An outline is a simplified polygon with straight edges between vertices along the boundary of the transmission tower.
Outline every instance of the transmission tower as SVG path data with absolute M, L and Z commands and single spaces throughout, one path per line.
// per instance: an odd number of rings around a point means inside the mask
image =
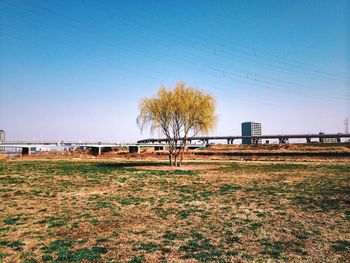
M 347 117 L 344 121 L 344 130 L 345 134 L 349 134 L 349 121 Z

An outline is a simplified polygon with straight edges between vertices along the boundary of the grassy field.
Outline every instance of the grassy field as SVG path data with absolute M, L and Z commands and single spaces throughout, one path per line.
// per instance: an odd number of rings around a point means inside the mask
M 7 262 L 193 262 L 271 261 L 350 262 L 350 163 L 326 163 L 212 162 L 188 163 L 180 170 L 171 170 L 162 162 L 62 161 L 18 161 L 0 161 L 0 261 Z

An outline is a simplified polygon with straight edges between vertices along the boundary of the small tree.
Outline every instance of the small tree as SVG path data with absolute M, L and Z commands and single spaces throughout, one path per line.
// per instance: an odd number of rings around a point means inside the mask
M 156 96 L 152 98 L 147 97 L 142 99 L 139 104 L 139 108 L 140 112 L 137 121 L 141 131 L 146 127 L 150 127 L 151 131 L 160 130 L 166 136 L 169 148 L 169 159 L 170 165 L 180 166 L 182 162 L 185 148 L 189 137 L 194 136 L 200 133 L 206 133 L 213 129 L 216 123 L 215 106 L 215 100 L 212 96 L 207 94 L 202 90 L 195 89 L 187 86 L 182 82 L 178 82 L 174 89 L 167 89 L 163 86 L 160 87 Z

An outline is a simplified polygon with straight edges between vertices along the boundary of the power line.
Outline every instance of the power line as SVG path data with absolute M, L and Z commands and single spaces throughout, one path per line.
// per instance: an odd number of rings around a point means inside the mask
M 201 42 L 194 42 L 190 40 L 193 39 L 193 32 L 189 32 L 191 37 L 188 38 L 184 41 L 183 39 L 173 36 L 171 32 L 165 32 L 164 28 L 159 28 L 158 23 L 150 23 L 152 24 L 147 26 L 148 32 L 152 32 L 153 35 L 157 35 L 161 32 L 161 36 L 169 39 L 169 40 L 178 42 L 188 46 L 190 44 L 197 51 L 200 47 L 202 51 L 211 52 L 212 50 L 208 50 L 207 43 L 214 43 L 220 48 L 215 48 L 214 52 L 218 51 L 217 54 L 224 54 L 223 58 L 230 56 L 235 59 L 244 60 L 250 59 L 250 62 L 261 66 L 265 68 L 276 69 L 290 74 L 291 73 L 300 74 L 310 78 L 318 78 L 344 82 L 350 82 L 349 76 L 342 78 L 336 78 L 336 76 L 328 72 L 322 72 L 319 70 L 306 69 L 306 71 L 300 70 L 304 67 L 300 64 L 289 67 L 284 63 L 286 59 L 276 60 L 276 56 L 272 58 L 264 54 L 260 57 L 259 52 L 254 51 L 254 54 L 246 48 L 235 45 L 235 48 L 242 50 L 238 53 L 232 49 L 232 46 L 228 47 L 222 44 L 209 39 L 204 39 L 200 38 Z M 35 6 L 40 9 L 45 10 L 45 13 L 49 12 L 69 19 L 75 22 L 81 23 L 81 21 L 59 13 L 54 10 L 45 8 L 45 9 L 40 6 L 30 3 L 31 6 Z M 128 23 L 143 29 L 148 21 L 148 20 L 138 24 L 134 22 Z M 108 10 L 112 10 L 111 6 L 102 2 L 97 2 L 105 6 L 104 10 L 105 12 L 108 6 Z M 142 12 L 142 10 L 137 9 L 132 12 Z M 158 27 L 158 30 L 152 30 L 152 27 Z M 123 3 L 113 2 L 113 4 L 121 4 Z M 109 24 L 111 26 L 115 29 L 115 25 Z M 201 45 L 201 43 L 206 43 L 206 46 Z M 95 9 L 95 14 L 99 9 Z M 279 65 L 275 65 L 277 61 Z M 130 19 L 129 15 L 127 19 Z M 104 23 L 104 29 L 106 24 Z M 118 28 L 120 31 L 121 27 Z M 99 22 L 95 20 L 94 22 Z
M 236 73 L 206 65 L 199 65 L 198 62 L 202 58 L 197 58 L 191 54 L 187 54 L 187 58 L 192 65 L 200 69 L 203 67 L 215 72 L 224 72 L 222 77 L 234 80 L 243 83 L 251 85 L 255 83 L 262 87 L 273 90 L 278 91 L 279 89 L 274 88 L 269 85 L 279 81 L 277 80 L 263 81 L 261 80 L 246 78 L 239 73 Z M 48 16 L 46 11 L 44 15 L 50 19 L 63 24 L 70 27 L 74 28 L 80 32 L 84 32 L 80 26 L 75 25 L 70 22 L 60 20 L 56 20 L 51 17 L 53 16 Z M 142 52 L 132 49 L 132 52 L 136 52 L 144 56 L 158 57 L 157 58 L 164 61 L 164 58 L 159 55 L 159 52 L 147 53 Z M 69 17 L 70 16 L 62 15 L 66 20 L 66 18 L 80 24 L 80 21 Z M 38 12 L 27 8 L 19 7 L 27 11 L 38 15 Z M 87 31 L 93 34 L 99 34 L 99 32 L 89 30 Z M 113 42 L 107 40 L 106 42 L 110 45 L 115 46 Z M 327 96 L 322 98 L 328 100 L 331 96 Z M 181 59 L 177 62 L 183 62 Z M 188 57 L 192 55 L 192 59 Z M 57 12 L 55 13 L 61 17 Z M 291 92 L 288 89 L 287 92 Z M 105 40 L 106 39 L 100 39 Z M 215 74 L 217 76 L 219 75 Z M 287 91 L 283 90 L 285 92 Z
M 264 52 L 260 51 L 253 50 L 253 51 L 243 46 L 241 46 L 236 43 L 228 45 L 225 44 L 226 41 L 217 42 L 217 41 L 200 36 L 199 38 L 202 42 L 207 44 L 210 43 L 214 45 L 219 47 L 218 50 L 223 49 L 225 50 L 225 54 L 229 54 L 233 51 L 232 47 L 239 50 L 244 53 L 247 57 L 257 58 L 261 57 L 266 60 L 283 65 L 292 67 L 298 71 L 296 72 L 301 72 L 300 68 L 304 68 L 305 70 L 317 75 L 322 75 L 319 77 L 325 77 L 325 75 L 336 79 L 338 78 L 344 81 L 350 81 L 349 74 L 341 73 L 331 73 L 331 70 L 325 71 L 316 66 L 306 62 L 301 62 L 294 59 L 288 58 L 282 58 L 265 51 Z M 141 22 L 143 23 L 140 25 L 144 27 L 147 22 L 150 22 L 147 24 L 152 24 L 153 27 L 158 27 L 158 31 L 157 29 L 156 32 L 163 32 L 167 30 L 164 28 L 160 28 L 157 22 L 152 23 L 151 19 L 154 17 L 150 17 L 150 20 L 146 20 Z M 192 36 L 190 38 L 186 38 L 186 42 L 190 39 L 194 37 L 194 32 L 189 30 L 189 28 L 181 28 L 188 31 L 188 36 Z M 132 13 L 138 12 L 144 15 L 149 15 L 141 9 L 135 8 L 135 11 Z M 162 35 L 168 35 L 172 32 L 167 32 Z M 113 4 L 122 4 L 124 3 L 119 3 L 113 2 Z M 99 4 L 104 4 L 104 2 L 99 2 Z M 111 8 L 107 9 L 111 11 Z M 148 28 L 152 26 L 148 26 Z

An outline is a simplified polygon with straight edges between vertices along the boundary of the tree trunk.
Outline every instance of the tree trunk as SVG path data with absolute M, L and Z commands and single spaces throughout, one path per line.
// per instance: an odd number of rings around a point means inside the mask
M 172 155 L 169 151 L 169 163 L 172 167 Z
M 174 153 L 174 165 L 177 166 L 177 142 L 175 139 Z
M 173 148 L 172 143 L 169 137 L 169 144 L 168 142 L 169 146 L 169 163 L 172 167 L 173 165 L 173 161 L 172 157 L 173 153 Z
M 177 153 L 176 151 L 176 156 L 177 160 L 176 165 L 178 167 L 180 167 L 180 163 L 178 158 L 179 156 L 180 151 L 178 151 Z
M 183 149 L 180 153 L 180 157 L 179 166 L 181 166 L 183 160 L 184 148 Z
M 183 140 L 181 146 L 182 146 L 180 150 L 180 157 L 179 166 L 181 166 L 183 159 L 183 157 L 185 149 L 187 142 L 187 133 L 186 133 L 183 138 Z
M 186 144 L 184 144 L 181 149 L 180 153 L 180 157 L 179 166 L 181 166 L 183 159 L 184 152 L 185 150 Z

